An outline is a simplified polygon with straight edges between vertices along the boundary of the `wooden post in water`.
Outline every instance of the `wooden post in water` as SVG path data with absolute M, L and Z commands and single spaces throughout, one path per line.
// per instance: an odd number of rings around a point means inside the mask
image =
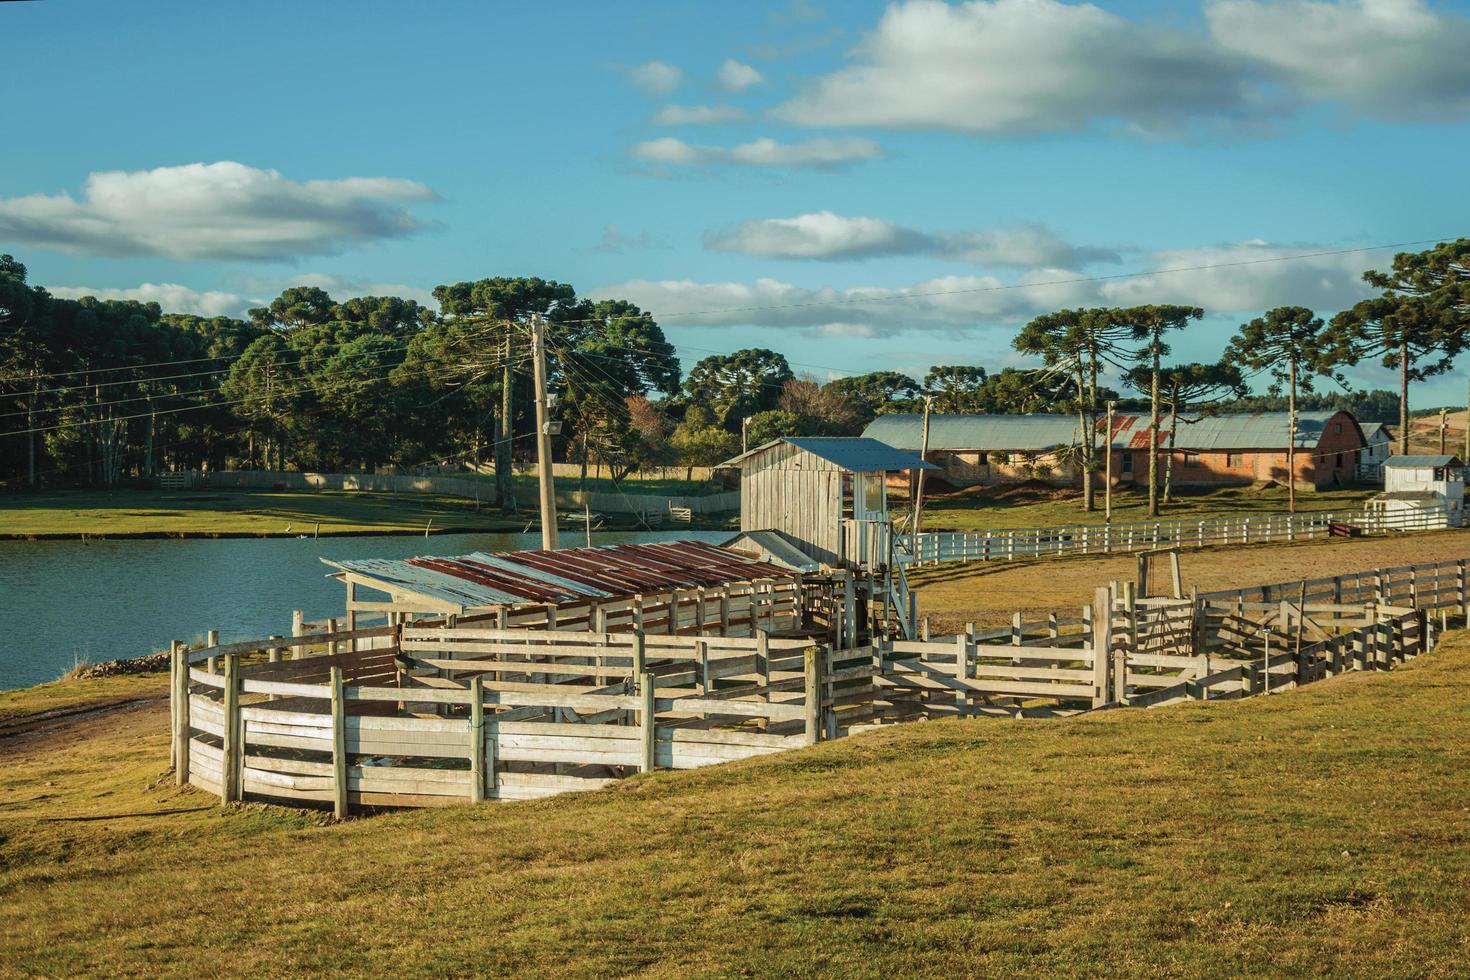
M 331 707 L 332 720 L 334 815 L 337 820 L 345 819 L 348 814 L 348 785 L 346 737 L 346 708 L 342 667 L 334 665 L 330 669 Z
M 470 803 L 475 804 L 483 803 L 486 797 L 486 742 L 484 702 L 483 675 L 475 675 L 470 682 L 471 699 L 469 724 L 471 741 L 469 758 L 471 787 L 470 792 Z
M 241 786 L 242 751 L 241 740 L 242 730 L 239 700 L 239 654 L 229 654 L 224 659 L 223 720 L 223 745 L 221 769 L 221 802 L 226 803 L 239 801 L 242 797 Z

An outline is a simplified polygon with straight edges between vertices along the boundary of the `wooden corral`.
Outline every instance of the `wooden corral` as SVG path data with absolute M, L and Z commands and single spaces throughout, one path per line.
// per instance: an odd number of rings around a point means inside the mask
M 844 649 L 822 637 L 772 636 L 751 616 L 752 636 L 682 635 L 677 602 L 671 631 L 654 635 L 646 608 L 641 631 L 564 630 L 547 621 L 489 625 L 437 620 L 175 651 L 173 688 L 176 778 L 219 794 L 223 800 L 259 799 L 331 805 L 340 816 L 351 806 L 417 806 L 527 798 L 601 786 L 636 772 L 707 765 L 836 738 L 891 720 L 987 714 L 1054 716 L 1101 708 L 1153 706 L 1188 699 L 1229 699 L 1281 690 L 1348 670 L 1385 669 L 1431 648 L 1436 624 L 1467 613 L 1467 562 L 1460 560 L 1175 598 L 1139 598 L 1133 583 L 1105 586 L 1079 615 L 925 640 L 875 642 Z

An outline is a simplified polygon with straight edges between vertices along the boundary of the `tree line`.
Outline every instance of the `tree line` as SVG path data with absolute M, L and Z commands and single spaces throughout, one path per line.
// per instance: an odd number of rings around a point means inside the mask
M 398 296 L 336 300 L 319 287 L 292 287 L 243 318 L 171 315 L 152 302 L 51 297 L 12 256 L 0 256 L 0 480 L 5 486 L 112 485 L 174 469 L 241 467 L 332 470 L 493 463 L 504 501 L 512 501 L 511 463 L 532 453 L 534 421 L 526 324 L 533 315 L 545 320 L 558 459 L 606 469 L 616 480 L 648 465 L 711 466 L 780 435 L 856 435 L 878 414 L 922 409 L 951 413 L 1075 413 L 1081 431 L 1095 433 L 1106 401 L 1147 407 L 1155 445 L 1166 446 L 1182 414 L 1240 407 L 1352 407 L 1368 419 L 1396 411 L 1406 435 L 1410 385 L 1447 371 L 1466 343 L 1470 312 L 1470 238 L 1394 258 L 1392 271 L 1363 276 L 1382 293 L 1325 321 L 1307 309 L 1283 306 L 1241 326 L 1218 363 L 1173 363 L 1169 340 L 1204 316 L 1201 308 L 1173 305 L 1063 310 L 1037 317 L 1021 329 L 1013 345 L 1040 365 L 989 372 L 979 365 L 939 365 L 919 379 L 889 369 L 824 382 L 797 376 L 783 354 L 760 347 L 704 357 L 684 375 L 676 352 L 651 314 L 624 300 L 586 300 L 568 284 L 534 278 L 491 278 L 437 286 L 437 311 Z M 1346 393 L 1341 371 L 1370 358 L 1399 371 L 1399 392 Z M 1084 439 L 1073 451 L 1084 476 L 1084 506 L 1092 506 L 1099 452 Z M 1249 381 L 1262 373 L 1271 381 L 1264 396 L 1248 395 Z M 1157 512 L 1157 454 L 1151 454 L 1150 501 Z M 1337 381 L 1343 392 L 1318 393 L 1315 384 Z

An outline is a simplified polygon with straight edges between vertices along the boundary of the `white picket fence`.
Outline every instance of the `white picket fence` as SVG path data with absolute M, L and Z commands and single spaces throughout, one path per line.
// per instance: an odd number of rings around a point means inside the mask
M 912 555 L 912 563 L 929 564 L 1095 554 L 1121 554 L 1167 547 L 1192 547 L 1306 540 L 1330 535 L 1333 525 L 1346 525 L 1367 533 L 1435 530 L 1450 527 L 1449 517 L 1444 507 L 1418 513 L 1328 512 L 1264 515 L 1085 526 L 1071 526 L 980 531 L 944 531 L 898 536 L 897 548 Z

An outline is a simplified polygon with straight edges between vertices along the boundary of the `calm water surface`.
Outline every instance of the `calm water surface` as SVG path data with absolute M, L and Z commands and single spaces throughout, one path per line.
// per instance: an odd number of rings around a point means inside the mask
M 76 542 L 64 541 L 0 541 L 0 690 L 54 680 L 76 663 L 137 656 L 166 648 L 170 639 L 192 639 L 217 628 L 224 642 L 290 633 L 291 610 L 301 608 L 309 620 L 343 615 L 344 590 L 317 558 L 339 559 L 463 554 L 473 551 L 500 552 L 539 547 L 539 534 L 447 534 L 427 539 L 411 536 L 310 539 L 150 540 Z M 594 545 L 693 538 L 715 541 L 729 538 L 729 531 L 594 534 Z

